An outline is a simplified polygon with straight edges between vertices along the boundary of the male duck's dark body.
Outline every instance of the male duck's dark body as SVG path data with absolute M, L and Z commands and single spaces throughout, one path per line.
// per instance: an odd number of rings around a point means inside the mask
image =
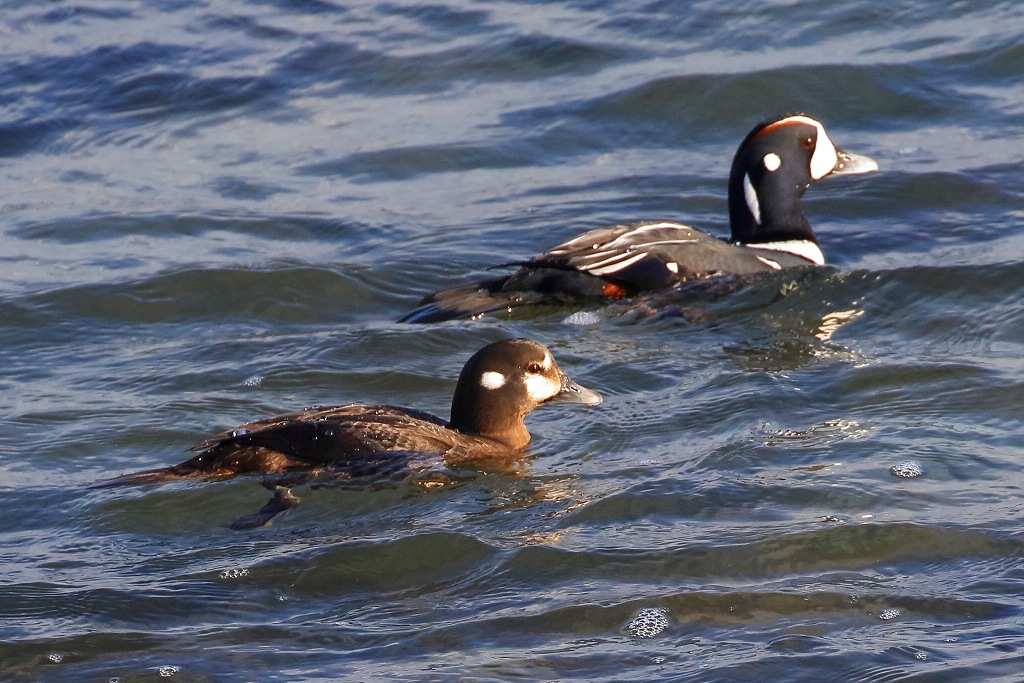
M 532 304 L 564 304 L 596 299 L 607 300 L 723 276 L 746 277 L 791 267 L 823 265 L 825 259 L 799 203 L 809 185 L 827 176 L 866 173 L 879 168 L 872 159 L 842 151 L 832 143 L 821 124 L 808 116 L 792 115 L 758 124 L 741 143 L 732 163 L 728 189 L 731 241 L 725 241 L 676 222 L 650 222 L 593 230 L 526 261 L 510 263 L 522 267 L 511 275 L 438 292 L 425 298 L 416 309 L 402 318 L 399 322 L 433 322 L 465 317 Z
M 411 455 L 439 459 L 452 466 L 516 458 L 531 440 L 522 418 L 542 403 L 559 402 L 595 405 L 602 401 L 599 394 L 574 383 L 559 370 L 547 348 L 528 339 L 510 339 L 489 344 L 470 358 L 461 372 L 453 398 L 450 422 L 421 411 L 386 405 L 355 405 L 315 408 L 248 423 L 196 445 L 197 456 L 171 467 L 134 473 L 99 482 L 94 487 L 158 483 L 183 479 L 214 479 L 249 473 L 276 475 L 323 469 L 343 478 L 387 472 L 407 464 Z M 262 523 L 295 503 L 276 498 L 263 510 Z

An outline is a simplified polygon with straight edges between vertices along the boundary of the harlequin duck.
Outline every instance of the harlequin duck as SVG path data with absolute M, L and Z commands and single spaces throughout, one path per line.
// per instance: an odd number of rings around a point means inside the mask
M 186 479 L 210 480 L 250 473 L 281 475 L 325 469 L 337 477 L 356 477 L 376 474 L 407 466 L 413 458 L 442 460 L 449 466 L 516 458 L 532 439 L 522 419 L 532 410 L 545 403 L 600 404 L 602 396 L 574 382 L 561 372 L 545 346 L 525 338 L 493 342 L 475 353 L 464 366 L 456 384 L 449 422 L 424 412 L 388 405 L 357 405 L 317 407 L 247 423 L 194 446 L 197 456 L 175 466 L 129 474 L 92 484 L 96 487 L 158 483 Z M 311 477 L 265 479 L 265 485 L 278 493 L 256 516 L 239 519 L 233 526 L 240 528 L 264 525 L 273 516 L 299 502 L 285 490 L 279 490 L 281 480 L 293 485 Z
M 531 304 L 559 305 L 587 301 L 609 301 L 678 285 L 686 285 L 724 277 L 747 280 L 758 274 L 799 266 L 821 266 L 826 261 L 799 203 L 809 185 L 825 177 L 866 173 L 879 169 L 875 160 L 843 151 L 833 144 L 821 123 L 805 115 L 789 115 L 758 124 L 741 143 L 732 163 L 728 188 L 731 241 L 725 241 L 681 224 L 670 222 L 645 222 L 593 230 L 530 259 L 503 264 L 522 266 L 510 275 L 438 292 L 429 296 L 398 322 L 422 323 L 456 319 Z

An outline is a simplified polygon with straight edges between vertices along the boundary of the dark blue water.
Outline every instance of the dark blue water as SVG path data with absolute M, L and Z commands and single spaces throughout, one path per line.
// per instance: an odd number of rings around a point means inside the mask
M 0 680 L 9 681 L 1024 681 L 1024 232 L 1024 7 L 1014 2 L 385 2 L 271 1 L 7 2 L 0 11 L 0 415 Z M 726 178 L 734 148 L 756 121 L 793 110 L 819 117 L 840 146 L 878 159 L 879 174 L 822 181 L 803 204 L 832 267 L 706 305 L 698 319 L 640 319 L 610 308 L 591 320 L 553 309 L 430 326 L 394 325 L 425 293 L 487 274 L 486 266 L 529 256 L 592 227 L 639 219 L 672 219 L 726 235 Z M 99 478 L 180 462 L 191 444 L 240 422 L 312 404 L 389 401 L 445 415 L 459 367 L 482 344 L 512 335 L 547 343 L 566 371 L 607 398 L 596 410 L 548 407 L 530 416 L 533 454 L 521 473 L 465 473 L 465 481 L 430 489 L 409 483 L 296 490 L 303 503 L 264 529 L 235 533 L 226 525 L 267 500 L 256 479 L 95 491 L 85 487 Z

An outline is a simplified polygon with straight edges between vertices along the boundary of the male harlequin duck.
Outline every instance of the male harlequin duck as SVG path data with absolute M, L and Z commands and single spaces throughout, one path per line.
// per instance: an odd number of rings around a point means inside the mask
M 590 231 L 531 259 L 504 264 L 522 266 L 511 275 L 434 293 L 398 322 L 438 322 L 531 304 L 565 304 L 591 300 L 614 300 L 681 284 L 685 285 L 720 277 L 745 278 L 788 267 L 824 265 L 824 256 L 801 209 L 799 200 L 812 183 L 828 176 L 859 174 L 878 170 L 875 160 L 843 151 L 833 144 L 821 123 L 805 115 L 790 115 L 761 123 L 748 134 L 739 147 L 732 164 L 728 188 L 731 241 L 721 240 L 682 224 L 670 222 L 645 222 Z
M 593 405 L 603 402 L 599 394 L 573 382 L 559 370 L 550 352 L 542 344 L 526 339 L 511 339 L 490 343 L 471 357 L 461 371 L 453 397 L 450 422 L 421 411 L 386 405 L 354 405 L 314 408 L 247 423 L 194 446 L 197 456 L 177 465 L 161 469 L 142 471 L 95 483 L 94 487 L 158 483 L 186 479 L 210 480 L 248 473 L 279 475 L 323 469 L 339 477 L 363 476 L 392 471 L 406 465 L 412 456 L 438 456 L 450 466 L 515 458 L 532 439 L 522 419 L 541 404 L 560 402 Z M 237 529 L 266 524 L 271 517 L 299 502 L 285 490 L 279 492 L 255 517 L 243 518 L 234 524 Z M 293 485 L 309 479 L 301 477 L 284 480 Z M 268 479 L 268 488 L 278 489 L 279 480 Z

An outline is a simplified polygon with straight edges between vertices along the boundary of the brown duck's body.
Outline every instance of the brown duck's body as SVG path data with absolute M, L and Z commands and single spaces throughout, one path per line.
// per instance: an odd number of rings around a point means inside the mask
M 272 475 L 322 468 L 333 468 L 354 477 L 384 473 L 393 467 L 407 467 L 414 456 L 420 456 L 420 460 L 439 460 L 453 466 L 476 461 L 516 458 L 522 450 L 484 437 L 464 434 L 452 429 L 448 422 L 428 413 L 389 405 L 348 405 L 329 407 L 317 407 L 247 423 L 204 441 L 191 449 L 199 452 L 193 458 L 171 467 L 134 473 L 101 482 L 100 486 L 157 483 L 187 478 L 214 479 L 252 473 Z
M 312 408 L 246 423 L 194 446 L 195 457 L 170 467 L 133 473 L 95 483 L 95 487 L 159 483 L 183 479 L 217 479 L 243 474 L 285 475 L 289 473 L 329 470 L 333 476 L 349 478 L 376 475 L 443 462 L 450 466 L 517 459 L 531 439 L 522 418 L 542 403 L 558 401 L 593 405 L 602 401 L 598 394 L 573 383 L 559 371 L 548 350 L 533 341 L 518 339 L 491 343 L 472 357 L 463 368 L 453 397 L 451 422 L 425 412 L 388 405 L 353 405 Z

